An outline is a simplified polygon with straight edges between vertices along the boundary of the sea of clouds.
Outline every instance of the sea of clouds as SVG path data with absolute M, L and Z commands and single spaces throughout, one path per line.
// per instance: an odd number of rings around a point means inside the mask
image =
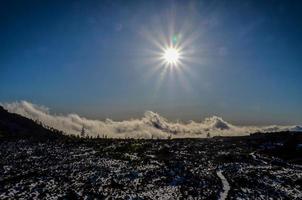
M 1 103 L 0 105 L 10 112 L 19 114 L 30 119 L 37 120 L 48 126 L 61 130 L 68 134 L 79 135 L 83 127 L 84 127 L 86 135 L 94 137 L 123 138 L 166 138 L 170 137 L 175 138 L 192 137 L 207 137 L 208 135 L 213 136 L 229 136 L 248 135 L 249 133 L 258 132 L 293 131 L 302 131 L 302 126 L 278 126 L 276 125 L 259 127 L 253 126 L 238 126 L 231 124 L 216 116 L 209 117 L 200 122 L 191 121 L 187 123 L 181 122 L 171 122 L 158 114 L 151 111 L 146 111 L 141 119 L 135 119 L 120 121 L 114 121 L 110 119 L 106 119 L 105 121 L 87 119 L 76 114 L 60 115 L 51 114 L 48 107 L 36 105 L 26 101 L 19 101 L 21 102 L 5 103 Z

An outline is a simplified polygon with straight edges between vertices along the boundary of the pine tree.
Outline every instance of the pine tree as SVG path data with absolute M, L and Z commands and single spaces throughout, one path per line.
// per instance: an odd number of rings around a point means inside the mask
M 85 129 L 83 125 L 81 132 L 81 137 L 85 137 Z

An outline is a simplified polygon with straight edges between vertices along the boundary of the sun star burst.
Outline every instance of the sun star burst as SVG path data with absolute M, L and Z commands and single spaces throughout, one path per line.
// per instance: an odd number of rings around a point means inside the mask
M 173 47 L 168 47 L 170 48 L 165 49 L 163 53 L 163 58 L 165 61 L 167 63 L 171 65 L 177 65 L 178 61 L 179 63 L 180 53 L 178 49 Z

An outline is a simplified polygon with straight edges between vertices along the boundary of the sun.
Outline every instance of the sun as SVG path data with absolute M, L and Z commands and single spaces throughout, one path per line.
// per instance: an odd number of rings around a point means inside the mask
M 173 66 L 177 65 L 179 61 L 180 56 L 180 52 L 177 48 L 171 47 L 167 48 L 166 48 L 163 53 L 163 58 L 166 63 Z

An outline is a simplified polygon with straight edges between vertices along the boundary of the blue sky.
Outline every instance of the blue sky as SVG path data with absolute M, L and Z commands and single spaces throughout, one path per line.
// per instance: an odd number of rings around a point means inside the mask
M 53 113 L 67 113 L 74 112 L 87 117 L 122 119 L 141 116 L 145 110 L 156 111 L 169 118 L 187 120 L 191 119 L 200 120 L 206 116 L 217 115 L 231 122 L 239 124 L 297 124 L 302 122 L 302 81 L 301 77 L 302 71 L 302 15 L 301 10 L 302 4 L 298 1 L 84 1 L 0 1 L 0 102 L 8 102 L 24 100 L 49 107 Z M 185 61 L 180 70 L 172 69 L 163 75 L 164 68 L 157 63 L 155 54 L 163 51 L 153 43 L 161 42 L 163 36 L 170 39 L 174 34 L 181 35 L 180 42 L 189 44 L 183 51 Z M 172 35 L 169 30 L 173 26 Z

